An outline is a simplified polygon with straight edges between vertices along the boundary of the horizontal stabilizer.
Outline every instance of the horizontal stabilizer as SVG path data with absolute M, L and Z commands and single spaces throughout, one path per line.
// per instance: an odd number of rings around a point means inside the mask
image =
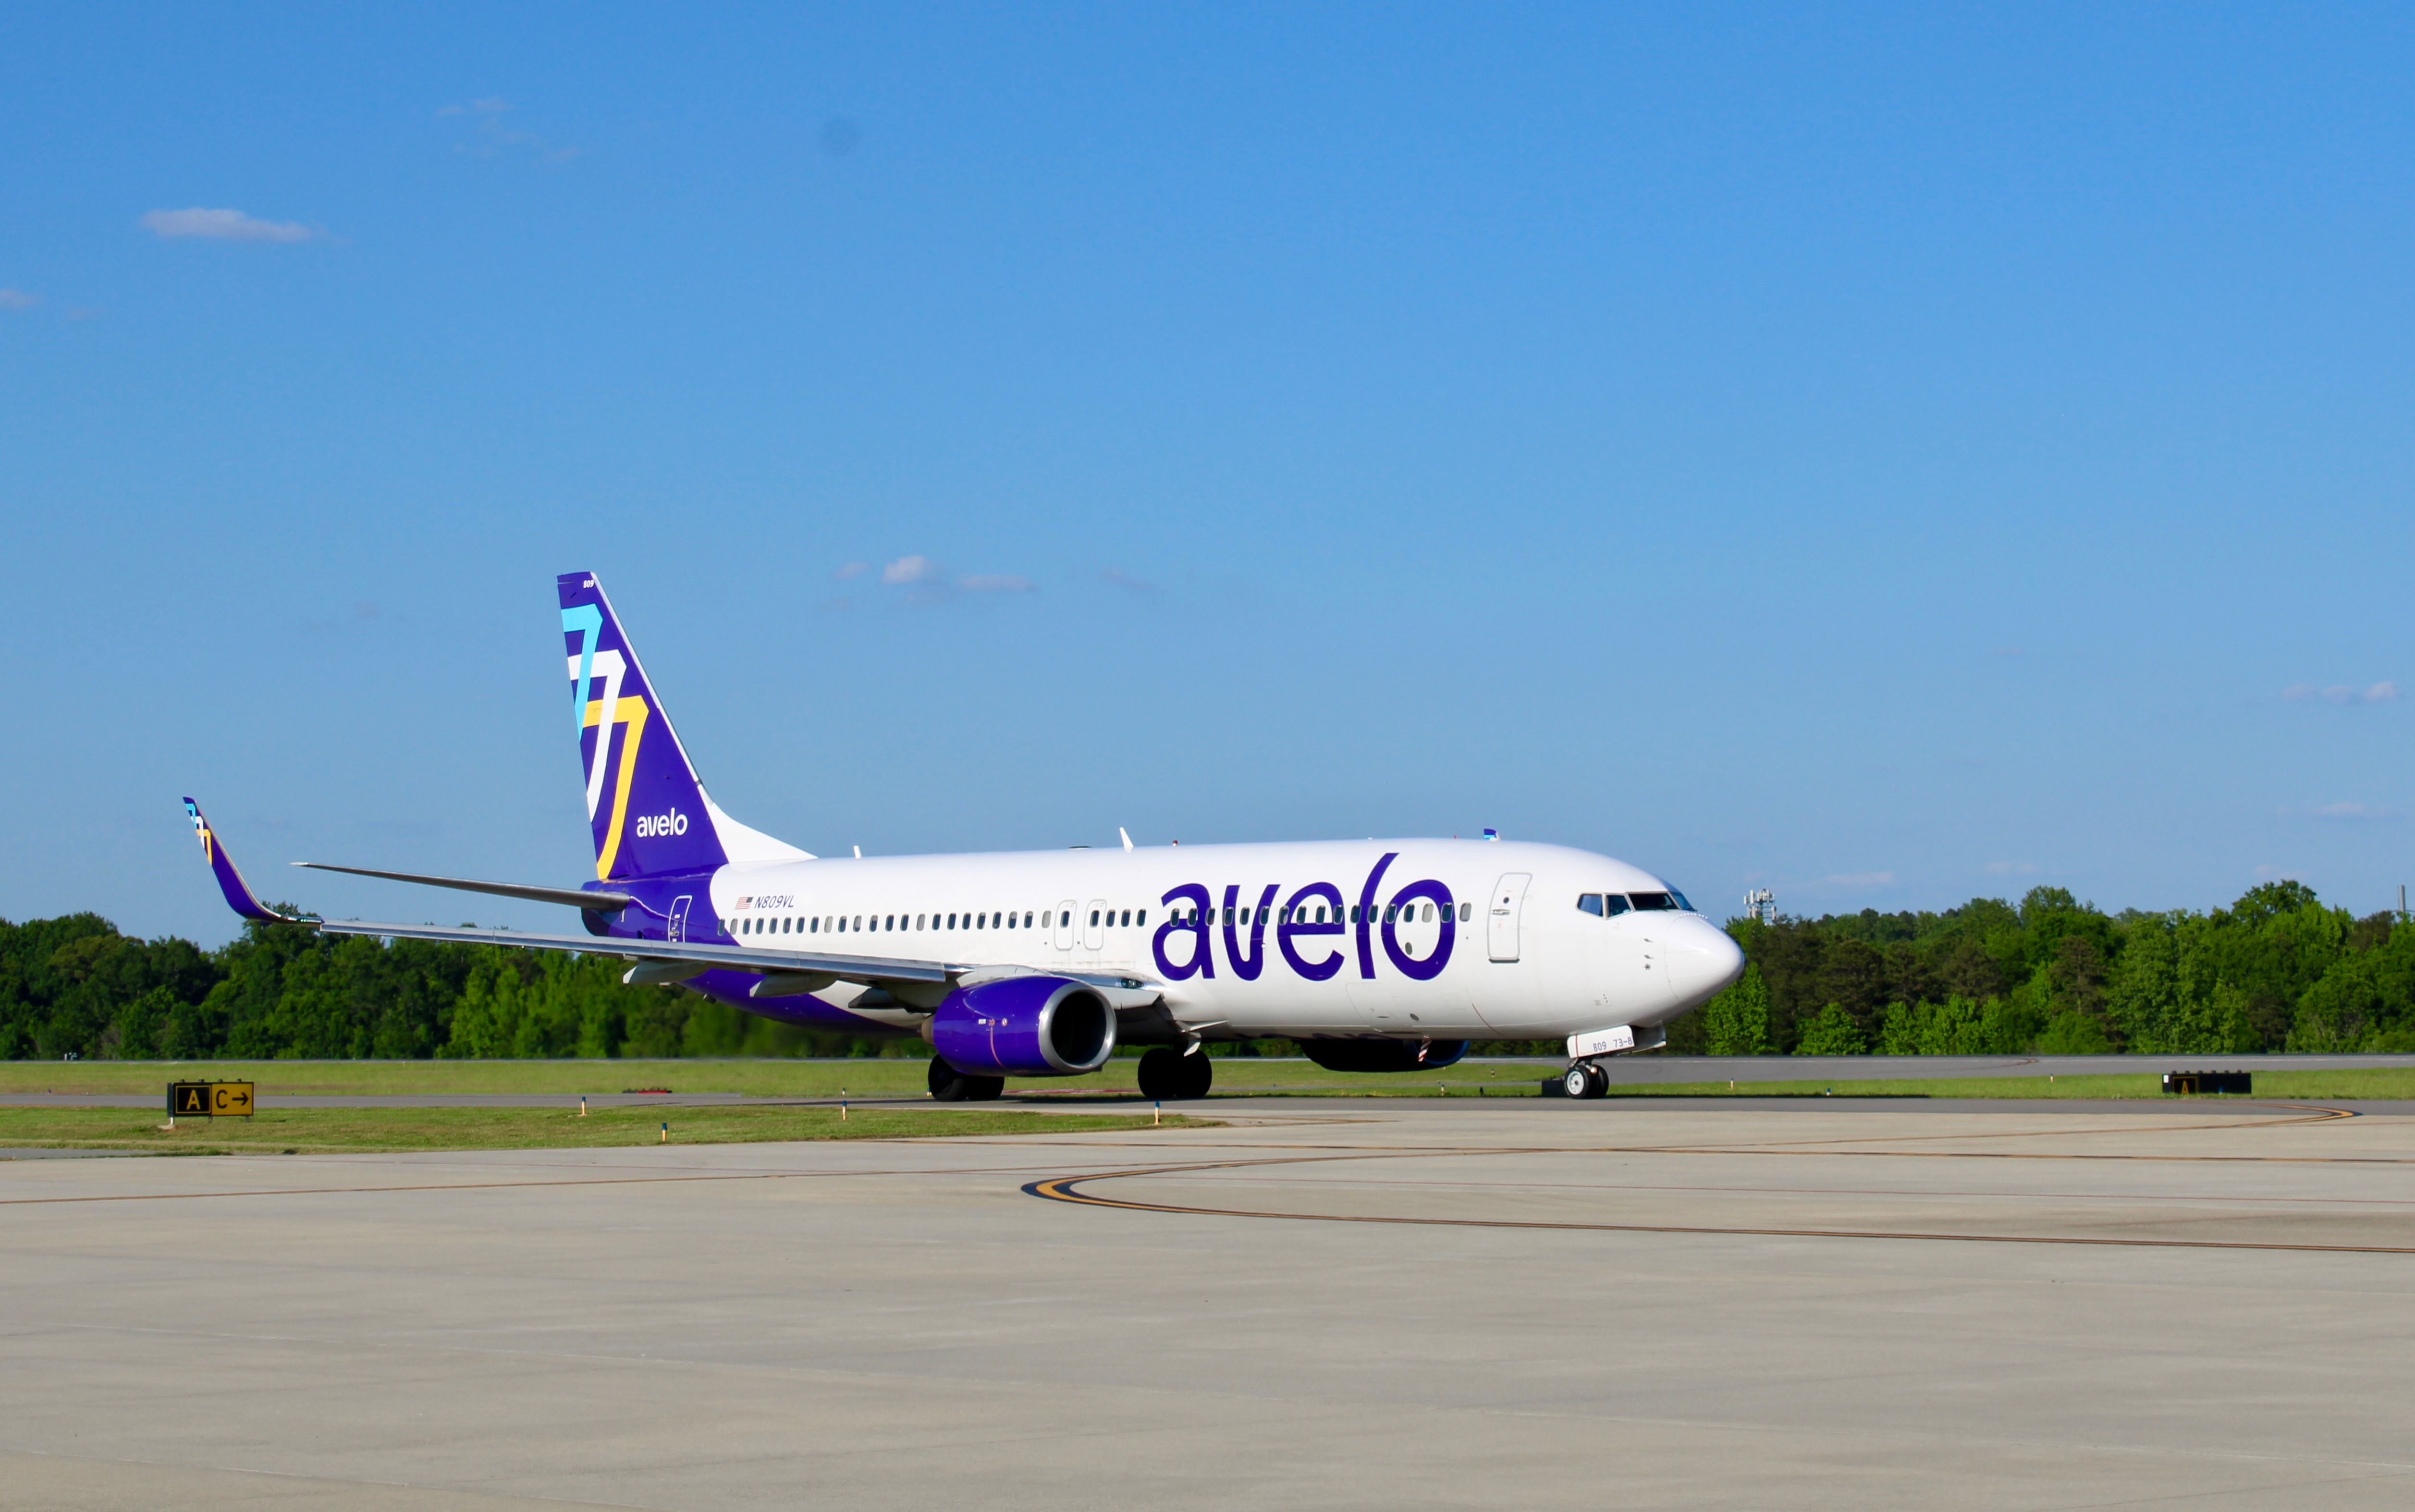
M 637 901 L 624 893 L 464 879 L 302 861 L 292 862 L 296 866 L 572 906 L 606 914 L 618 913 Z

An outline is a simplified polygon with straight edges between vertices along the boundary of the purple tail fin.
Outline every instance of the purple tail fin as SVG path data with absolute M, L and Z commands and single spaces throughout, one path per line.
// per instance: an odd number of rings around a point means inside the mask
M 748 829 L 721 814 L 705 792 L 595 575 L 580 571 L 558 578 L 561 615 L 599 879 L 619 879 L 709 871 L 730 861 L 806 859 L 803 853 Z
M 188 796 L 183 801 L 209 864 L 228 904 L 239 916 L 259 921 L 290 920 L 291 916 L 280 914 L 262 904 L 244 880 L 218 840 L 194 800 Z

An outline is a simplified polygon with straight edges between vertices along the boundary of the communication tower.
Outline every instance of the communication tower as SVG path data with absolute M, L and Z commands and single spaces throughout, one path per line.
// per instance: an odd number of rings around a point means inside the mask
M 1766 924 L 1774 925 L 1778 920 L 1772 890 L 1762 888 L 1748 891 L 1744 896 L 1745 917 L 1757 920 Z

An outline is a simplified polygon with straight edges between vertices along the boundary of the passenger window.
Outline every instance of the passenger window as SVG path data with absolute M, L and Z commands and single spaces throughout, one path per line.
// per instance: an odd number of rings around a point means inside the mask
M 810 934 L 818 932 L 819 920 L 818 918 L 809 921 L 807 932 Z
M 1132 924 L 1132 914 L 1130 910 L 1124 910 L 1121 915 L 1121 921 L 1123 926 L 1128 927 Z
M 1140 927 L 1146 927 L 1147 909 L 1137 910 L 1134 919 L 1135 924 Z
M 1606 917 L 1614 917 L 1629 911 L 1629 903 L 1626 896 L 1614 893 L 1606 895 L 1604 901 Z
M 1581 911 L 1599 917 L 1603 914 L 1602 898 L 1600 894 L 1586 893 L 1580 895 L 1577 905 Z
M 1432 922 L 1434 918 L 1434 909 L 1432 904 L 1427 904 L 1422 910 L 1422 918 L 1424 922 Z
M 1459 913 L 1459 921 L 1463 922 L 1470 921 L 1472 910 L 1472 904 L 1463 902 L 1460 905 Z
M 1100 923 L 1101 916 L 1099 910 L 1093 909 L 1089 916 L 1089 925 L 1096 928 Z

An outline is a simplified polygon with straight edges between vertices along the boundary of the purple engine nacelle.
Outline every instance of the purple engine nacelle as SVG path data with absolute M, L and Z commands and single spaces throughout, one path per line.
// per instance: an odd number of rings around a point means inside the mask
M 993 980 L 952 993 L 935 1011 L 927 1033 L 937 1054 L 961 1074 L 982 1076 L 1033 1076 L 1075 1075 L 1095 1071 L 1112 1055 L 1117 1040 L 1116 1013 L 1096 988 L 1060 977 L 1031 975 Z

